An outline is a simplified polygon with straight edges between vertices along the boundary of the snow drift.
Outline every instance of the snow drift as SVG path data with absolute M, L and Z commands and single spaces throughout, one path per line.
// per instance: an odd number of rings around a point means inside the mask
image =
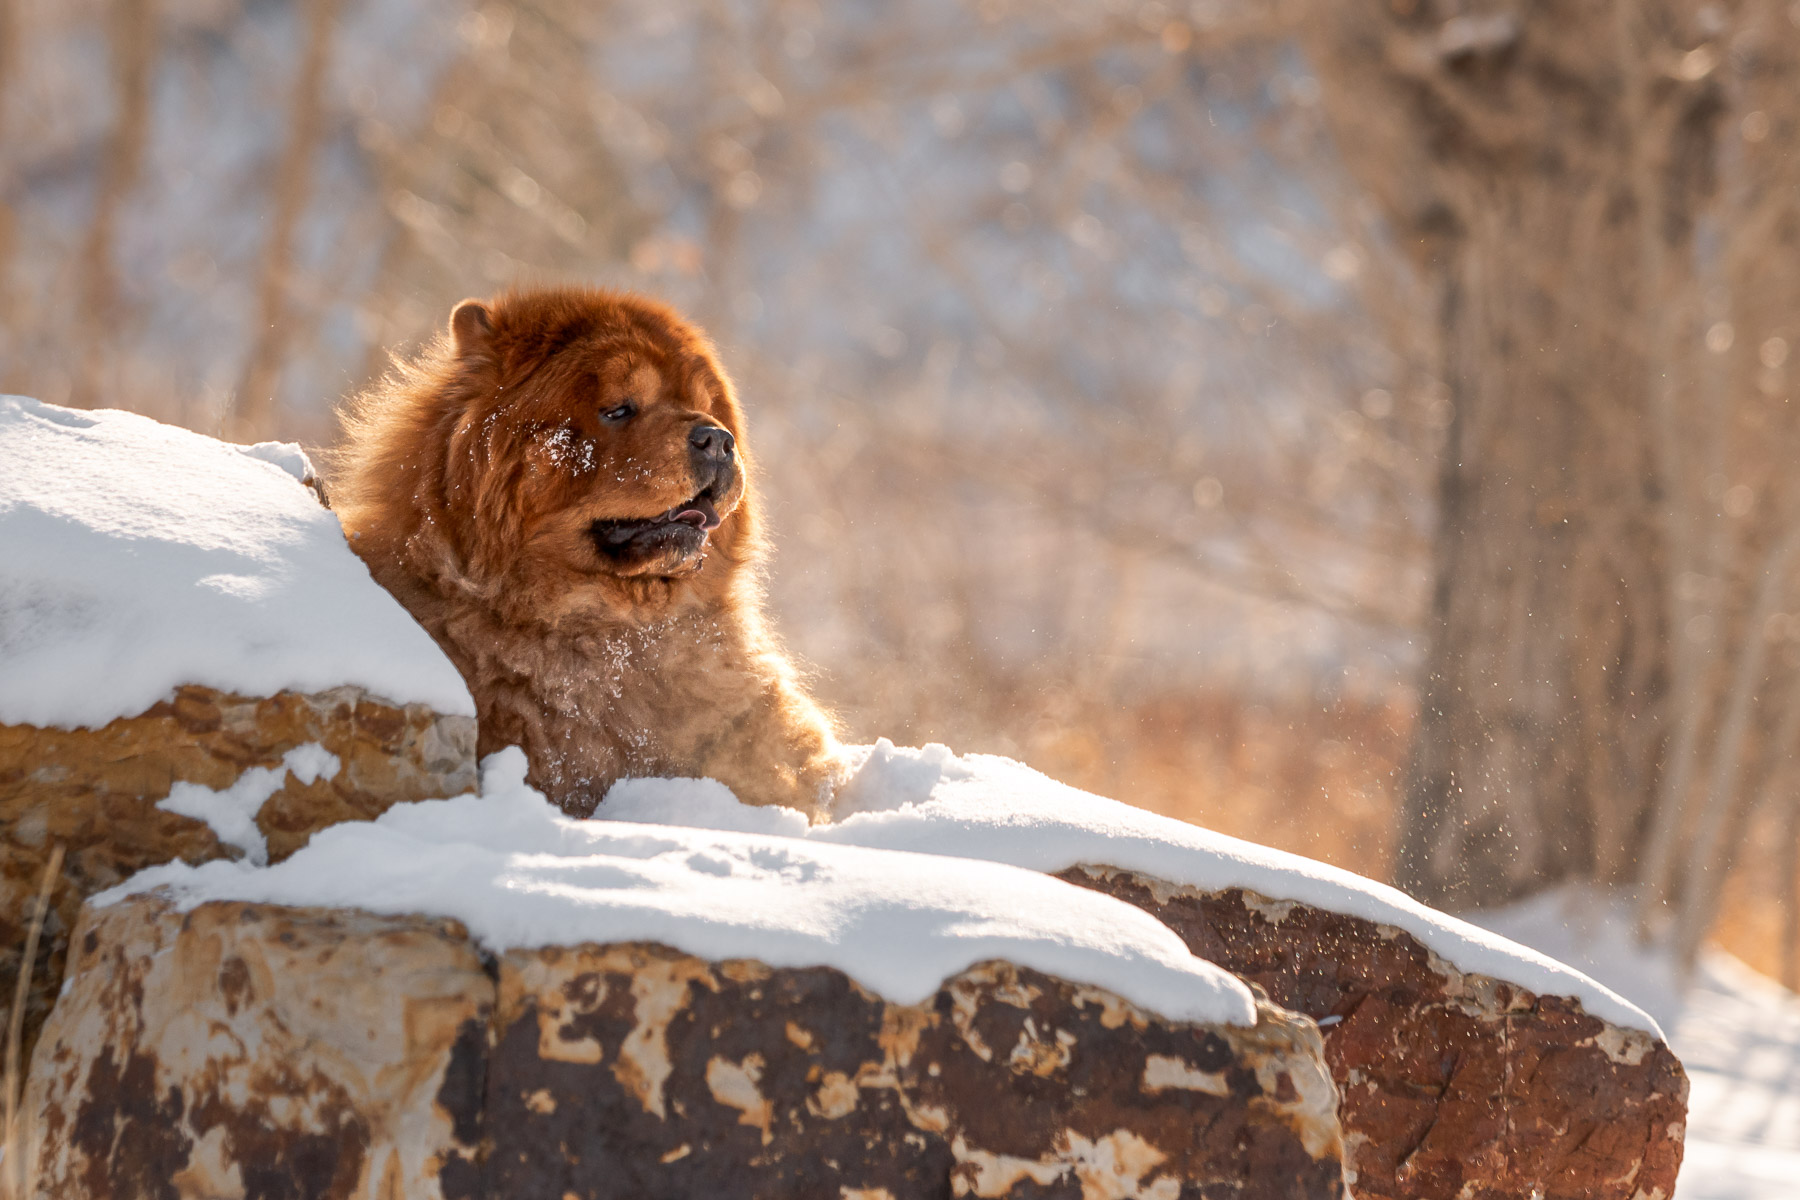
M 1087 863 L 1118 867 L 1172 883 L 1215 891 L 1238 887 L 1277 901 L 1293 901 L 1402 929 L 1459 970 L 1509 981 L 1539 994 L 1578 998 L 1589 1013 L 1613 1024 L 1662 1036 L 1657 1023 L 1643 1010 L 1585 975 L 1539 952 L 1427 907 L 1395 889 L 1338 868 L 1231 837 L 1074 789 L 1012 760 L 988 755 L 957 756 L 940 744 L 908 750 L 883 739 L 859 750 L 857 773 L 835 801 L 831 822 L 811 827 L 799 811 L 741 806 L 724 787 L 707 780 L 627 780 L 615 785 L 595 815 L 606 820 L 647 821 L 779 834 L 815 842 L 909 851 L 1004 863 L 1047 873 Z
M 745 958 L 778 967 L 831 966 L 897 1004 L 919 1004 L 948 977 L 978 962 L 1001 959 L 1073 982 L 1099 986 L 1172 1020 L 1247 1026 L 1256 1021 L 1251 993 L 1235 976 L 1193 957 L 1174 932 L 1131 905 L 1029 871 L 930 855 L 811 843 L 787 837 L 571 819 L 526 784 L 524 752 L 512 747 L 484 761 L 482 794 L 392 807 L 376 821 L 334 825 L 280 864 L 260 869 L 246 861 L 155 866 L 92 900 L 97 906 L 162 887 L 182 909 L 227 900 L 455 917 L 490 951 L 588 943 L 656 942 L 711 961 Z
M 355 685 L 396 704 L 423 703 L 443 714 L 473 716 L 474 706 L 454 666 L 347 547 L 337 520 L 297 478 L 309 469 L 298 446 L 270 443 L 243 448 L 122 411 L 75 411 L 20 397 L 0 397 L 0 719 L 0 723 L 79 728 L 139 713 L 188 683 L 255 697 Z

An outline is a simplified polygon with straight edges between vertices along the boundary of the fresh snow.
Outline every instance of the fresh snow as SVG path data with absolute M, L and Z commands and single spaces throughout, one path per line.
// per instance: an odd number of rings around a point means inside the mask
M 181 780 L 174 783 L 168 796 L 155 807 L 206 822 L 221 841 L 242 851 L 250 862 L 259 865 L 268 863 L 266 839 L 254 821 L 265 802 L 284 786 L 289 774 L 306 786 L 321 778 L 333 780 L 340 769 L 340 760 L 318 743 L 306 743 L 286 752 L 281 768 L 248 768 L 227 788 L 219 791 Z
M 300 481 L 311 469 L 299 447 L 274 442 L 241 448 L 127 412 L 70 410 L 19 397 L 0 399 L 0 722 L 81 728 L 140 713 L 190 682 L 251 696 L 357 685 L 393 703 L 422 702 L 445 714 L 474 715 L 474 705 L 455 667 L 346 546 L 338 521 Z
M 1654 1018 L 1607 987 L 1540 952 L 1424 906 L 1398 890 L 1332 866 L 1227 836 L 1071 788 L 1009 759 L 985 755 L 958 756 L 940 744 L 911 750 L 884 740 L 855 750 L 855 772 L 835 800 L 830 822 L 811 826 L 797 810 L 743 807 L 725 787 L 709 780 L 627 780 L 616 783 L 595 815 L 603 819 L 761 832 L 828 843 L 1000 862 L 1046 873 L 1086 863 L 1115 866 L 1179 885 L 1211 890 L 1242 888 L 1272 900 L 1297 902 L 1400 928 L 1459 970 L 1509 981 L 1537 993 L 1575 997 L 1588 1012 L 1616 1025 L 1662 1035 Z
M 1248 1025 L 1254 1023 L 1254 999 L 1240 980 L 1190 954 L 1177 935 L 1141 910 L 1098 893 L 1014 867 L 751 833 L 572 819 L 526 785 L 524 753 L 510 747 L 483 762 L 481 795 L 393 806 L 376 821 L 341 823 L 314 834 L 307 846 L 274 867 L 218 860 L 197 867 L 177 862 L 148 869 L 91 901 L 98 905 L 161 887 L 184 909 L 216 899 L 300 906 L 349 906 L 382 913 L 425 913 L 458 919 L 488 949 L 637 941 L 662 943 L 710 961 L 745 957 L 778 967 L 832 966 L 894 1002 L 920 1004 L 946 978 L 978 962 L 1000 959 L 1119 995 L 1146 1010 L 1180 1021 Z
M 317 473 L 310 459 L 297 443 L 261 442 L 250 445 L 233 445 L 233 449 L 250 458 L 277 466 L 298 482 L 309 485 L 317 478 Z
M 311 785 L 321 777 L 328 781 L 334 779 L 342 767 L 338 757 L 317 743 L 307 743 L 293 748 L 284 755 L 283 762 L 288 771 L 303 785 Z

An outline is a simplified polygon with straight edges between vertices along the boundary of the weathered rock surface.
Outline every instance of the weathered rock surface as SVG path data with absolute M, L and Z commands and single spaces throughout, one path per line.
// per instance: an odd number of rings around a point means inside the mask
M 774 969 L 749 961 L 710 963 L 657 945 L 629 944 L 507 952 L 489 973 L 452 923 L 215 901 L 181 916 L 156 897 L 141 897 L 83 915 L 66 995 L 50 1019 L 34 1060 L 27 1106 L 41 1147 L 39 1196 L 70 1200 L 105 1197 L 529 1198 L 930 1197 L 1341 1197 L 1343 1184 L 1335 1097 L 1312 1024 L 1265 1004 L 1254 1029 L 1170 1024 L 1104 992 L 995 962 L 969 968 L 916 1008 L 884 1002 L 833 969 Z
M 886 1003 L 831 968 L 774 970 L 748 961 L 711 964 L 659 947 L 630 945 L 511 953 L 501 959 L 496 1039 L 488 1075 L 488 1192 L 493 1196 L 668 1197 L 712 1196 L 1007 1197 L 1338 1197 L 1342 1186 L 1334 1092 L 1322 1070 L 1313 1027 L 1265 1004 L 1255 1028 L 1171 1026 L 1111 995 L 998 962 L 978 965 L 949 980 L 931 1001 L 916 1008 Z
M 312 695 L 285 693 L 262 699 L 229 695 L 204 687 L 182 687 L 173 699 L 98 729 L 62 729 L 0 724 L 0 922 L 0 1007 L 10 1006 L 32 903 L 54 844 L 66 851 L 26 1008 L 26 1051 L 61 984 L 68 935 L 83 900 L 147 866 L 179 858 L 192 863 L 236 854 L 202 821 L 156 808 L 178 780 L 223 790 L 252 767 L 279 768 L 287 751 L 314 742 L 341 760 L 336 776 L 305 783 L 291 773 L 262 807 L 256 820 L 275 862 L 302 846 L 314 831 L 339 821 L 372 818 L 394 803 L 457 794 L 475 786 L 474 719 L 437 714 L 424 705 L 394 706 L 348 686 Z
M 37 1196 L 48 1198 L 300 1197 L 438 1197 L 435 1178 L 474 1149 L 467 1113 L 480 1084 L 461 1046 L 484 1039 L 493 986 L 480 957 L 454 922 L 384 917 L 346 910 L 281 909 L 220 902 L 183 915 L 156 899 L 140 899 L 84 912 L 70 964 L 71 985 L 44 1029 L 28 1084 L 26 1113 L 35 1113 Z
M 1353 1194 L 1364 1200 L 1517 1200 L 1668 1200 L 1681 1160 L 1688 1088 L 1685 1073 L 1667 1045 L 1648 1033 L 1609 1025 L 1566 998 L 1536 995 L 1504 982 L 1459 972 L 1398 928 L 1233 889 L 1208 893 L 1105 867 L 1078 867 L 1059 873 L 1063 879 L 1109 893 L 1149 911 L 1180 934 L 1194 953 L 1262 987 L 1275 1003 L 1321 1021 L 1328 1065 L 1339 1088 Z

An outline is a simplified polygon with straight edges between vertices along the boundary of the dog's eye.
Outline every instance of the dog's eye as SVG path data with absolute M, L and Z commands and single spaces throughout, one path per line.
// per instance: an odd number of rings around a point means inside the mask
M 636 414 L 637 408 L 634 403 L 629 402 L 601 412 L 602 419 L 609 423 L 620 423 L 628 419 Z

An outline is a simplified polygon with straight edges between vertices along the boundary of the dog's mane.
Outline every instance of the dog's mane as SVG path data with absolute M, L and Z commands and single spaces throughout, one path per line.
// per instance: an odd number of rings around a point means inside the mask
M 389 371 L 340 410 L 344 441 L 326 458 L 330 495 L 352 545 L 374 575 L 429 630 L 465 675 L 480 712 L 479 753 L 514 744 L 526 746 L 533 782 L 572 813 L 589 813 L 612 780 L 630 773 L 708 774 L 727 783 L 745 800 L 814 808 L 831 789 L 841 765 L 833 723 L 812 701 L 762 616 L 764 543 L 738 400 L 710 342 L 670 309 L 639 297 L 588 288 L 508 293 L 474 309 L 478 337 L 447 330 L 392 361 Z M 543 449 L 544 423 L 511 406 L 508 388 L 542 399 L 567 380 L 553 374 L 523 386 L 561 353 L 595 336 L 693 366 L 711 397 L 712 416 L 735 437 L 742 496 L 709 537 L 702 562 L 686 574 L 560 574 L 520 553 L 529 448 Z

